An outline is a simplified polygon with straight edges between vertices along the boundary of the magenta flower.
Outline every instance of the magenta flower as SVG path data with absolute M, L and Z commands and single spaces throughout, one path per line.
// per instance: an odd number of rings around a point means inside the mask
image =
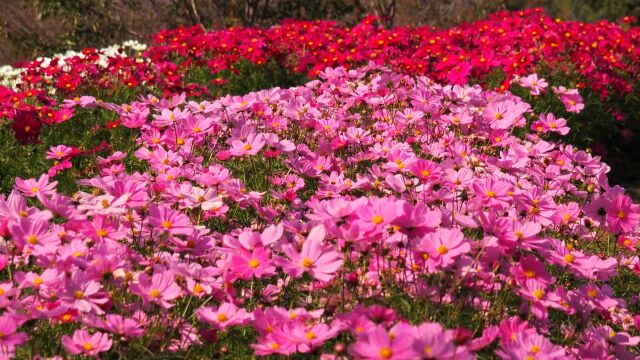
M 126 318 L 120 315 L 114 314 L 107 314 L 103 320 L 91 315 L 85 318 L 85 323 L 90 326 L 100 328 L 108 331 L 112 333 L 121 335 L 127 337 L 137 337 L 143 335 L 145 332 L 140 323 L 137 319 L 130 318 Z
M 247 324 L 253 317 L 245 309 L 239 308 L 234 304 L 225 302 L 220 305 L 218 309 L 212 308 L 208 308 L 202 307 L 197 310 L 197 315 L 199 320 L 210 324 L 216 329 L 222 330 L 230 326 Z
M 503 343 L 503 348 L 495 352 L 502 360 L 539 359 L 559 360 L 569 358 L 564 348 L 553 344 L 546 338 L 534 332 L 516 332 L 513 342 Z
M 59 146 L 51 147 L 47 153 L 46 159 L 52 159 L 61 160 L 73 154 L 74 152 L 74 148 L 64 145 L 57 145 Z
M 582 96 L 579 93 L 577 89 L 566 89 L 563 85 L 558 87 L 553 87 L 553 92 L 560 96 L 560 99 L 568 112 L 579 113 L 584 109 L 584 105 Z
M 23 250 L 28 254 L 41 255 L 55 253 L 60 243 L 59 237 L 54 233 L 49 231 L 50 223 L 37 219 L 21 218 L 16 221 L 9 222 L 8 229 L 12 236 L 15 244 L 19 249 Z
M 181 289 L 175 282 L 173 274 L 169 271 L 165 271 L 163 272 L 155 272 L 152 277 L 145 273 L 141 273 L 139 277 L 138 282 L 130 285 L 130 291 L 141 297 L 145 303 L 154 303 L 166 309 L 170 308 L 174 305 L 169 302 L 181 296 Z
M 93 312 L 97 314 L 102 314 L 105 312 L 99 307 L 109 301 L 108 295 L 105 293 L 100 291 L 102 286 L 101 286 L 100 282 L 87 278 L 83 272 L 76 272 L 69 278 L 67 278 L 65 286 L 67 292 L 60 298 L 72 307 L 83 313 Z
M 68 352 L 74 355 L 84 354 L 83 355 L 96 357 L 99 353 L 107 351 L 112 347 L 112 341 L 106 333 L 96 332 L 91 336 L 86 330 L 76 330 L 71 337 L 64 335 L 61 340 L 63 345 Z
M 544 78 L 538 78 L 537 74 L 533 73 L 533 74 L 523 77 L 521 77 L 519 81 L 519 85 L 526 88 L 529 88 L 532 95 L 540 95 L 548 86 L 548 84 Z
M 501 208 L 508 203 L 510 188 L 509 184 L 500 180 L 496 180 L 492 177 L 488 177 L 483 179 L 478 179 L 474 181 L 472 187 L 476 195 L 476 199 L 480 204 L 492 207 L 493 208 Z
M 400 215 L 401 203 L 397 203 L 394 199 L 386 198 L 377 198 L 373 197 L 369 199 L 370 203 L 369 205 L 361 207 L 355 214 L 359 220 L 354 221 L 354 225 L 357 225 L 360 230 L 365 232 L 369 232 L 373 235 L 385 232 L 388 226 Z
M 271 252 L 267 249 L 261 246 L 256 247 L 250 252 L 244 249 L 240 249 L 239 253 L 235 254 L 232 258 L 230 266 L 231 276 L 247 280 L 253 277 L 257 278 L 261 278 L 264 276 L 270 276 L 275 274 L 275 269 L 270 258 Z
M 605 204 L 606 212 L 606 219 L 608 227 L 614 232 L 633 232 L 640 222 L 640 205 L 634 204 L 629 196 L 623 195 L 620 196 L 616 196 Z
M 38 180 L 33 179 L 28 179 L 24 180 L 19 177 L 15 179 L 15 188 L 21 192 L 24 196 L 31 197 L 41 197 L 51 195 L 56 192 L 57 181 L 49 182 L 49 176 L 42 174 Z
M 327 232 L 321 224 L 312 229 L 303 244 L 299 253 L 293 245 L 287 245 L 282 248 L 289 259 L 282 258 L 280 264 L 288 274 L 295 277 L 299 277 L 306 272 L 315 279 L 321 281 L 329 281 L 336 276 L 336 271 L 342 266 L 342 257 L 340 253 L 334 250 L 332 245 L 322 244 Z
M 154 226 L 157 231 L 169 233 L 173 235 L 190 235 L 193 231 L 193 227 L 188 217 L 184 214 L 165 205 L 161 205 L 152 207 L 149 212 L 149 221 L 150 225 Z
M 554 114 L 548 113 L 550 114 L 540 114 L 539 120 L 532 124 L 531 129 L 539 133 L 554 132 L 564 135 L 568 134 L 570 130 L 565 119 L 563 118 L 555 118 Z
M 390 336 L 389 332 L 382 326 L 378 325 L 372 329 L 361 334 L 358 338 L 355 344 L 349 347 L 349 353 L 357 357 L 365 359 L 387 360 L 398 359 L 413 359 L 419 357 L 414 351 L 412 347 L 413 339 L 411 336 Z
M 454 263 L 458 257 L 469 252 L 471 248 L 470 244 L 464 237 L 463 233 L 457 228 L 452 229 L 440 228 L 433 233 L 429 233 L 424 236 L 418 245 L 419 249 L 428 255 L 427 263 L 440 268 L 445 268 Z
M 6 346 L 12 349 L 19 345 L 23 344 L 28 338 L 27 333 L 21 332 L 16 332 L 19 326 L 19 322 L 9 314 L 5 314 L 0 317 L 0 346 Z
M 238 156 L 251 155 L 255 155 L 265 146 L 266 142 L 262 134 L 255 134 L 253 133 L 248 135 L 247 139 L 245 141 L 239 140 L 235 140 L 231 141 L 231 147 L 230 151 L 231 155 Z

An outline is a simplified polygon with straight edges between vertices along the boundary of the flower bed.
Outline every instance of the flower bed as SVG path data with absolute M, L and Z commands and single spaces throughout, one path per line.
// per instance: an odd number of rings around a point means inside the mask
M 565 114 L 562 105 L 552 101 L 543 105 L 553 112 L 566 118 L 573 130 L 566 141 L 575 145 L 591 148 L 614 166 L 616 180 L 637 172 L 637 158 L 630 155 L 637 146 L 640 119 L 636 110 L 640 104 L 636 95 L 640 60 L 640 28 L 631 25 L 636 19 L 626 18 L 619 24 L 607 22 L 585 23 L 554 20 L 538 8 L 523 11 L 497 13 L 486 19 L 448 29 L 425 27 L 384 29 L 377 25 L 374 18 L 367 18 L 353 28 L 339 26 L 329 21 L 288 21 L 270 28 L 234 28 L 206 31 L 199 27 L 163 31 L 153 36 L 153 40 L 141 58 L 126 55 L 144 48 L 139 44 L 122 44 L 123 51 L 86 49 L 79 53 L 17 64 L 16 68 L 3 70 L 7 87 L 0 86 L 0 124 L 0 140 L 10 142 L 10 135 L 1 133 L 10 128 L 18 142 L 9 153 L 0 153 L 0 163 L 9 170 L 0 184 L 6 190 L 12 178 L 28 170 L 20 167 L 14 170 L 9 161 L 22 162 L 51 145 L 64 141 L 87 152 L 99 145 L 90 139 L 102 137 L 93 133 L 80 136 L 77 126 L 62 127 L 58 130 L 47 131 L 73 119 L 84 128 L 110 127 L 118 125 L 110 121 L 79 119 L 61 101 L 90 95 L 107 102 L 128 103 L 149 92 L 163 98 L 184 92 L 193 97 L 221 96 L 229 93 L 240 94 L 264 88 L 300 85 L 328 66 L 355 67 L 373 62 L 407 74 L 428 76 L 437 81 L 450 84 L 478 83 L 487 89 L 510 90 L 521 96 L 529 96 L 520 86 L 522 77 L 535 73 L 545 77 L 551 85 L 578 89 L 584 99 L 585 111 L 579 115 Z M 18 150 L 19 145 L 36 145 L 35 149 Z M 74 132 L 71 140 L 60 136 Z
M 591 154 L 556 140 L 571 131 L 565 121 L 510 93 L 483 90 L 480 86 L 440 85 L 425 77 L 411 77 L 371 65 L 360 69 L 330 68 L 302 87 L 277 88 L 200 102 L 181 94 L 165 98 L 149 96 L 127 104 L 102 103 L 89 96 L 66 104 L 84 114 L 112 111 L 134 139 L 135 147 L 97 157 L 78 179 L 80 190 L 72 195 L 55 190 L 59 184 L 46 174 L 30 179 L 17 179 L 13 193 L 0 201 L 3 240 L 2 325 L 1 351 L 7 356 L 79 354 L 89 356 L 136 358 L 170 353 L 189 358 L 243 358 L 258 355 L 294 355 L 327 358 L 403 359 L 420 358 L 456 359 L 495 356 L 505 359 L 633 358 L 638 342 L 638 261 L 636 247 L 640 208 L 618 187 L 607 182 L 609 167 Z M 61 144 L 47 153 L 55 167 L 85 154 Z M 527 77 L 522 85 L 544 91 L 543 80 Z M 571 108 L 572 91 L 555 89 Z

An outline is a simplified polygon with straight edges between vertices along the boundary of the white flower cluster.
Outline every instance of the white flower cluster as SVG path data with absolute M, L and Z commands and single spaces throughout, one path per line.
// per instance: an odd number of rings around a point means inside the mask
M 134 40 L 130 40 L 117 45 L 112 45 L 98 50 L 100 55 L 97 64 L 101 67 L 106 67 L 108 64 L 108 59 L 117 56 L 132 56 L 139 57 L 142 51 L 147 50 L 147 45 Z M 8 65 L 0 66 L 0 85 L 14 89 L 21 83 L 21 75 L 24 70 Z M 76 57 L 84 58 L 85 55 L 81 52 L 70 50 L 64 53 L 56 54 L 52 57 L 40 57 L 35 60 L 41 61 L 41 67 L 48 67 L 52 59 L 58 58 L 60 66 L 65 69 L 65 60 L 71 58 Z

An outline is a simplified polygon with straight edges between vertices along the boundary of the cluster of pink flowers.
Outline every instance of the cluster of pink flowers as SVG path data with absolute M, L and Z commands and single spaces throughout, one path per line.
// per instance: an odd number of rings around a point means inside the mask
M 587 152 L 552 140 L 550 132 L 567 134 L 567 123 L 551 114 L 536 114 L 526 102 L 510 93 L 487 92 L 479 86 L 440 85 L 425 77 L 414 78 L 371 65 L 361 69 L 329 68 L 306 85 L 288 89 L 276 88 L 199 103 L 179 94 L 162 100 L 151 95 L 129 104 L 112 104 L 87 97 L 81 102 L 68 101 L 69 107 L 100 108 L 117 113 L 123 126 L 137 132 L 137 148 L 129 153 L 118 152 L 97 160 L 92 176 L 78 181 L 81 190 L 70 196 L 57 192 L 56 171 L 34 179 L 17 179 L 12 194 L 0 196 L 0 257 L 3 271 L 9 274 L 0 284 L 0 346 L 5 356 L 14 356 L 39 324 L 76 326 L 58 339 L 68 353 L 96 356 L 109 351 L 122 355 L 136 343 L 153 352 L 177 352 L 206 346 L 234 328 L 253 329 L 238 340 L 257 355 L 313 354 L 328 359 L 350 356 L 365 359 L 473 359 L 478 351 L 492 352 L 505 359 L 634 358 L 629 349 L 639 343 L 640 316 L 632 311 L 633 296 L 616 292 L 611 286 L 624 273 L 634 277 L 640 272 L 636 251 L 640 210 L 620 187 L 607 184 L 608 166 Z M 74 150 L 59 144 L 47 153 L 47 158 L 58 162 L 74 154 Z M 543 91 L 544 81 L 531 76 L 521 81 Z M 137 171 L 126 166 L 126 157 L 135 157 Z M 562 344 L 551 335 L 563 332 Z M 572 90 L 557 89 L 570 98 Z
M 156 34 L 142 61 L 120 54 L 109 57 L 106 66 L 99 65 L 105 56 L 95 49 L 85 49 L 82 56 L 69 57 L 63 62 L 56 58 L 44 65 L 42 59 L 18 64 L 23 73 L 19 89 L 0 88 L 0 116 L 11 120 L 17 138 L 24 143 L 36 142 L 42 124 L 51 125 L 67 121 L 75 115 L 71 109 L 57 106 L 61 96 L 81 101 L 87 89 L 126 89 L 140 95 L 152 89 L 160 89 L 166 96 L 183 91 L 191 95 L 209 94 L 209 84 L 189 81 L 194 70 L 209 72 L 212 85 L 223 85 L 229 72 L 238 72 L 237 65 L 242 59 L 258 65 L 272 62 L 295 73 L 314 77 L 325 68 L 332 66 L 358 67 L 372 61 L 403 73 L 428 76 L 434 80 L 452 84 L 464 84 L 472 79 L 484 83 L 486 77 L 498 70 L 506 75 L 500 89 L 507 90 L 514 79 L 549 67 L 562 73 L 579 87 L 587 86 L 605 99 L 611 94 L 621 97 L 631 94 L 640 73 L 640 27 L 630 26 L 634 19 L 628 16 L 621 24 L 604 21 L 589 23 L 554 20 L 541 9 L 528 9 L 523 11 L 495 13 L 484 19 L 446 29 L 423 26 L 385 29 L 378 25 L 374 17 L 368 17 L 354 27 L 342 27 L 331 21 L 287 21 L 266 29 L 236 27 L 205 32 L 200 26 L 162 31 Z M 547 86 L 544 81 L 537 83 L 535 76 L 520 79 L 522 85 L 530 86 L 535 94 Z M 58 92 L 57 96 L 50 95 L 52 89 Z

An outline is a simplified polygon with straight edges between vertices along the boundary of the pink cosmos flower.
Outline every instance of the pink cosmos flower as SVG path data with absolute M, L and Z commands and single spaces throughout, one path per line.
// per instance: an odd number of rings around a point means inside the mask
M 251 155 L 255 155 L 263 148 L 266 143 L 263 134 L 250 133 L 247 138 L 246 141 L 236 140 L 231 141 L 231 147 L 230 151 L 231 155 L 238 156 Z
M 489 206 L 495 208 L 501 208 L 508 202 L 510 189 L 510 185 L 504 181 L 497 180 L 492 177 L 485 177 L 487 178 L 474 180 L 472 187 L 476 195 L 476 199 L 480 204 Z
M 553 91 L 560 96 L 560 99 L 568 112 L 579 113 L 584 109 L 583 99 L 579 93 L 577 89 L 566 89 L 563 85 L 558 87 L 552 87 Z
M 155 227 L 159 232 L 166 232 L 175 235 L 190 235 L 193 231 L 193 227 L 188 217 L 184 214 L 165 205 L 151 207 L 149 214 L 149 224 Z
M 323 243 L 326 233 L 324 226 L 318 225 L 312 229 L 303 244 L 300 252 L 297 251 L 294 245 L 284 245 L 283 250 L 289 259 L 282 258 L 279 263 L 290 276 L 299 277 L 306 272 L 315 279 L 321 281 L 329 281 L 336 276 L 336 271 L 342 266 L 342 257 L 340 253 L 334 250 L 332 246 Z
M 394 359 L 401 360 L 418 358 L 412 347 L 413 339 L 411 336 L 398 336 L 391 337 L 388 331 L 383 326 L 379 325 L 372 329 L 361 334 L 357 339 L 356 343 L 349 347 L 349 353 L 355 356 L 363 359 L 390 360 Z
M 428 160 L 418 159 L 410 164 L 409 168 L 413 173 L 417 177 L 424 182 L 438 182 L 443 173 L 443 172 L 440 166 L 433 162 Z
M 38 180 L 33 179 L 28 179 L 24 180 L 18 177 L 15 180 L 15 188 L 21 192 L 24 196 L 31 197 L 38 197 L 42 196 L 51 195 L 55 193 L 58 182 L 56 181 L 49 183 L 49 176 L 42 174 Z
M 296 344 L 292 342 L 279 340 L 277 341 L 271 333 L 269 333 L 264 336 L 258 338 L 258 342 L 254 344 L 251 344 L 251 346 L 254 350 L 256 355 L 260 356 L 264 356 L 273 354 L 288 355 L 292 354 L 296 352 Z
M 605 204 L 606 212 L 606 219 L 608 227 L 614 232 L 632 232 L 637 227 L 640 222 L 640 205 L 634 204 L 630 197 L 625 195 L 615 196 Z
M 506 130 L 520 123 L 523 114 L 527 109 L 511 100 L 504 100 L 500 101 L 490 102 L 484 109 L 482 114 L 485 121 L 490 125 L 492 129 Z
M 189 111 L 185 109 L 184 111 L 178 108 L 172 109 L 174 110 L 164 109 L 162 110 L 160 115 L 155 115 L 153 123 L 156 126 L 160 127 L 164 127 L 168 126 L 185 119 L 190 115 Z
M 295 321 L 287 323 L 280 327 L 278 327 L 272 331 L 273 337 L 279 344 L 291 343 L 295 344 L 298 352 L 303 353 L 309 352 L 322 345 L 328 340 L 336 336 L 339 332 L 337 328 L 331 328 L 329 325 L 321 323 L 313 325 L 306 324 L 302 321 Z
M 239 325 L 244 325 L 252 320 L 252 315 L 248 313 L 244 308 L 238 308 L 235 304 L 224 302 L 217 308 L 202 307 L 197 310 L 197 315 L 199 320 L 208 323 L 214 327 L 215 329 L 222 330 L 230 326 Z
M 50 223 L 37 219 L 30 219 L 21 217 L 16 221 L 11 221 L 7 226 L 15 244 L 19 249 L 24 251 L 28 254 L 32 254 L 37 255 L 54 253 L 60 243 L 59 237 L 54 233 L 49 231 Z
M 532 95 L 540 95 L 542 91 L 544 91 L 548 86 L 548 84 L 544 78 L 538 78 L 537 74 L 533 73 L 533 74 L 523 77 L 521 77 L 519 81 L 519 85 L 526 88 L 529 88 Z
M 425 252 L 428 256 L 427 263 L 435 267 L 445 268 L 454 263 L 460 255 L 465 254 L 471 250 L 471 245 L 464 237 L 463 233 L 457 228 L 452 229 L 440 228 L 433 233 L 428 233 L 423 237 L 418 246 L 419 250 Z
M 61 160 L 64 158 L 73 154 L 75 149 L 71 147 L 64 145 L 58 145 L 54 147 L 51 147 L 47 153 L 46 159 L 54 159 Z
M 126 318 L 120 315 L 114 314 L 107 314 L 103 320 L 93 315 L 86 316 L 84 322 L 90 326 L 100 328 L 108 331 L 112 333 L 121 335 L 125 337 L 138 337 L 144 334 L 145 331 L 138 320 L 131 318 Z
M 145 303 L 155 303 L 166 309 L 170 308 L 175 305 L 169 302 L 181 296 L 181 289 L 175 282 L 173 274 L 169 271 L 165 271 L 163 272 L 155 272 L 151 278 L 147 273 L 141 273 L 139 277 L 138 282 L 130 285 L 130 291 L 141 297 Z
M 3 334 L 0 338 L 0 346 L 5 346 L 12 349 L 24 343 L 28 338 L 27 333 L 21 332 L 16 332 L 19 326 L 17 319 L 8 314 L 3 314 L 5 315 L 0 316 L 0 334 Z
M 234 255 L 231 260 L 230 269 L 232 277 L 247 280 L 253 277 L 260 279 L 264 276 L 270 276 L 276 274 L 275 269 L 270 258 L 271 253 L 267 248 L 260 246 L 256 247 L 250 252 L 244 249 L 240 249 L 240 252 Z
M 424 323 L 413 330 L 413 334 L 411 334 L 415 339 L 413 346 L 412 346 L 416 354 L 422 354 L 421 358 L 447 359 L 460 358 L 462 354 L 456 354 L 456 348 L 452 334 L 452 331 L 445 331 L 439 323 Z
M 554 115 L 549 113 L 550 114 L 541 114 L 538 121 L 534 122 L 531 127 L 531 129 L 540 133 L 553 132 L 559 133 L 561 135 L 565 135 L 569 133 L 570 129 L 566 125 L 567 123 L 565 119 L 561 118 L 556 119 Z
M 214 209 L 221 209 L 224 205 L 223 198 L 213 189 L 203 189 L 194 187 L 192 192 L 189 196 L 190 206 L 199 206 L 206 211 Z
M 99 282 L 91 279 L 87 279 L 84 272 L 74 272 L 71 277 L 66 279 L 66 293 L 61 298 L 61 300 L 67 303 L 72 307 L 83 313 L 92 312 L 98 314 L 103 314 L 104 312 L 99 306 L 107 303 L 109 299 L 106 293 L 100 291 L 102 286 Z
M 99 353 L 107 351 L 112 347 L 112 341 L 107 334 L 100 332 L 95 332 L 92 336 L 85 330 L 76 330 L 71 337 L 64 335 L 61 340 L 63 345 L 68 352 L 74 355 L 84 354 L 83 355 L 96 357 Z
M 373 197 L 369 199 L 370 204 L 366 206 L 361 207 L 355 214 L 359 220 L 354 221 L 354 225 L 357 225 L 360 230 L 364 232 L 368 232 L 372 235 L 378 234 L 386 231 L 387 226 L 391 224 L 400 214 L 401 204 L 394 199 L 388 198 L 379 198 Z
M 540 334 L 528 332 L 517 332 L 514 341 L 507 344 L 503 344 L 503 348 L 495 352 L 501 359 L 506 360 L 535 359 L 563 360 L 568 358 L 565 349 L 552 343 Z

